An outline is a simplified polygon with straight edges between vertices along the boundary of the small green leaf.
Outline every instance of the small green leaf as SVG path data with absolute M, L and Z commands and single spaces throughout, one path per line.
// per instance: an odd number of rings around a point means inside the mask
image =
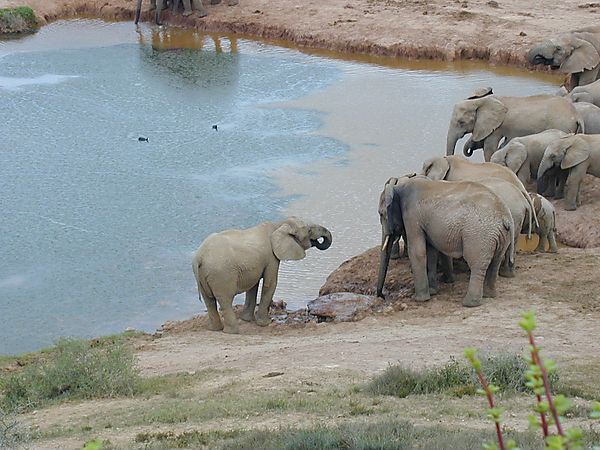
M 595 419 L 600 419 L 600 402 L 594 402 L 590 416 L 590 418 Z
M 538 419 L 539 415 L 529 414 L 528 417 L 529 428 L 532 429 L 538 429 L 542 426 L 541 425 Z
M 546 450 L 564 450 L 565 448 L 564 443 L 565 445 L 564 439 L 562 436 L 558 435 L 551 435 L 546 437 Z
M 560 394 L 561 395 L 556 395 L 554 398 L 554 404 L 555 408 L 559 415 L 563 415 L 571 406 L 571 401 L 567 399 L 564 395 Z
M 520 450 L 516 443 L 513 439 L 509 439 L 506 443 L 506 446 L 507 450 Z
M 536 324 L 534 312 L 532 310 L 522 313 L 522 319 L 523 320 L 519 321 L 519 326 L 524 330 L 529 333 L 533 331 L 536 327 Z
M 85 443 L 83 450 L 102 450 L 103 445 L 102 441 L 98 439 L 94 439 Z
M 498 450 L 498 446 L 494 443 L 484 443 L 483 445 L 483 449 L 486 450 Z

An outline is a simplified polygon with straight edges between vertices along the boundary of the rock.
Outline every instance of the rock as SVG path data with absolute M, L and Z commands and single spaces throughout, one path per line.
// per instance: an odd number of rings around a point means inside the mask
M 321 296 L 309 302 L 307 306 L 308 312 L 310 316 L 315 316 L 318 321 L 332 321 L 339 322 L 359 320 L 363 318 L 365 313 L 380 305 L 382 299 L 372 296 L 359 294 L 348 292 L 339 292 Z

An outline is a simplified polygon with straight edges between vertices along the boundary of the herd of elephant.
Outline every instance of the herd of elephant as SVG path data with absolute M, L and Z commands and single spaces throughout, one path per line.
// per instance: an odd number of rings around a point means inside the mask
M 455 105 L 448 128 L 446 154 L 424 161 L 421 173 L 389 178 L 378 200 L 382 237 L 376 294 L 384 298 L 384 286 L 390 258 L 400 257 L 398 241 L 404 241 L 404 252 L 409 260 L 415 289 L 414 300 L 425 301 L 438 292 L 438 267 L 442 272 L 444 282 L 453 282 L 453 258 L 464 258 L 470 269 L 469 283 L 462 304 L 469 307 L 481 305 L 484 297 L 495 297 L 497 276 L 514 277 L 517 239 L 519 235 L 537 233 L 540 239 L 537 251 L 557 252 L 554 205 L 545 197 L 564 198 L 567 211 L 577 209 L 581 185 L 586 173 L 600 178 L 600 80 L 596 81 L 600 66 L 600 27 L 592 27 L 559 35 L 530 50 L 528 57 L 533 64 L 546 64 L 570 74 L 570 82 L 559 94 L 518 97 L 495 96 L 490 88 L 480 89 L 467 99 Z M 232 305 L 235 295 L 246 292 L 246 299 L 240 318 L 264 326 L 270 324 L 269 309 L 277 283 L 280 261 L 303 259 L 308 248 L 328 249 L 332 242 L 332 233 L 323 226 L 291 217 L 279 222 L 266 222 L 246 230 L 229 230 L 209 235 L 194 254 L 193 268 L 200 297 L 206 303 L 209 329 L 235 333 L 239 331 L 238 321 Z M 476 149 L 483 148 L 485 163 L 475 163 L 453 153 L 458 140 L 470 133 L 470 137 L 463 149 L 465 156 L 471 156 Z M 529 193 L 525 186 L 537 180 L 537 193 Z M 257 308 L 257 294 L 262 279 L 261 300 Z
M 161 18 L 162 12 L 170 6 L 175 13 L 179 8 L 180 0 L 151 0 L 150 10 L 155 12 L 155 22 L 158 26 L 162 24 Z M 208 13 L 203 4 L 203 0 L 183 0 L 183 4 L 184 10 L 182 14 L 184 16 L 191 16 L 195 11 L 200 18 L 208 16 Z M 142 0 L 137 0 L 134 22 L 137 25 L 140 19 L 141 14 Z M 234 6 L 238 4 L 240 0 L 228 0 L 228 6 Z M 213 5 L 219 4 L 222 0 L 210 0 L 210 4 Z

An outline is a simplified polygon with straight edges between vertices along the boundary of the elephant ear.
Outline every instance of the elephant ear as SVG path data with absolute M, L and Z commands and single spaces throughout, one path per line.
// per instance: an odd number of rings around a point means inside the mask
M 402 187 L 387 185 L 384 192 L 384 201 L 387 219 L 388 230 L 385 230 L 386 234 L 395 236 L 400 235 L 401 231 L 403 228 L 403 222 L 401 206 L 400 195 L 404 188 Z
M 421 174 L 433 180 L 444 180 L 450 167 L 448 159 L 445 157 L 437 157 L 424 162 Z
M 305 250 L 298 242 L 295 237 L 296 230 L 290 224 L 286 222 L 276 229 L 271 235 L 272 251 L 279 260 L 299 260 L 305 258 Z
M 575 139 L 572 144 L 568 147 L 561 163 L 561 169 L 565 170 L 573 167 L 583 162 L 590 157 L 589 145 L 582 139 Z
M 594 46 L 586 40 L 577 38 L 574 38 L 573 46 L 573 50 L 571 54 L 560 66 L 560 71 L 564 73 L 575 73 L 582 72 L 585 70 L 591 70 L 599 64 L 600 64 L 600 55 Z
M 501 125 L 504 119 L 508 109 L 501 101 L 493 97 L 484 97 L 477 109 L 475 123 L 472 135 L 472 141 L 482 141 Z
M 524 145 L 520 143 L 515 143 L 507 151 L 505 159 L 506 166 L 510 169 L 515 173 L 517 173 L 524 163 L 527 157 L 527 152 Z

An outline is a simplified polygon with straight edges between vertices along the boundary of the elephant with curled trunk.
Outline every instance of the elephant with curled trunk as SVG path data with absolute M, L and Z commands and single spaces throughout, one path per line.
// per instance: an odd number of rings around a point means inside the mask
M 593 26 L 560 34 L 537 45 L 528 52 L 527 59 L 532 65 L 543 64 L 570 76 L 569 84 L 565 88 L 570 92 L 574 87 L 586 85 L 595 81 L 598 77 L 600 70 L 600 26 Z
M 507 144 L 492 155 L 490 162 L 498 164 L 506 167 L 516 174 L 519 179 L 525 186 L 532 180 L 536 180 L 539 166 L 546 148 L 549 144 L 559 139 L 568 135 L 568 134 L 560 130 L 552 129 L 538 133 L 512 139 Z M 556 183 L 553 182 L 548 184 L 552 191 L 548 192 L 549 196 L 554 196 L 554 187 Z
M 305 251 L 312 246 L 324 251 L 329 248 L 332 242 L 332 236 L 329 230 L 320 225 L 308 223 L 296 217 L 290 217 L 280 222 L 266 222 L 249 229 L 239 230 L 229 230 L 209 235 L 200 246 L 193 258 L 193 270 L 196 278 L 200 299 L 204 301 L 208 312 L 209 330 L 222 330 L 227 333 L 238 333 L 238 324 L 232 305 L 235 294 L 246 292 L 245 304 L 241 317 L 245 321 L 256 320 L 257 325 L 264 326 L 270 324 L 269 309 L 277 284 L 279 266 L 281 260 L 299 260 L 305 258 Z M 258 288 L 262 278 L 262 287 L 260 303 L 256 310 Z M 219 303 L 223 317 L 223 322 L 216 307 Z
M 568 171 L 564 189 L 565 205 L 565 210 L 575 210 L 580 203 L 579 199 L 581 184 L 586 173 L 590 174 L 596 177 L 600 177 L 600 135 L 572 135 L 560 139 L 550 144 L 545 151 L 538 170 L 537 181 L 537 190 L 539 194 L 545 191 L 548 180 L 547 174 L 552 170 L 558 168 Z
M 550 129 L 557 129 L 571 133 L 584 131 L 584 125 L 573 105 L 567 98 L 549 95 L 539 95 L 524 97 L 511 97 L 491 95 L 469 99 L 460 102 L 455 105 L 450 121 L 447 136 L 446 155 L 453 155 L 457 141 L 467 134 L 472 133 L 471 140 L 477 143 L 473 148 L 483 148 L 485 161 L 489 161 L 492 155 L 498 148 L 500 141 L 504 138 L 508 141 L 513 138 L 541 132 Z
M 377 289 L 377 296 L 382 297 L 391 251 L 391 242 L 405 233 L 408 245 L 408 252 L 415 288 L 414 300 L 425 301 L 430 299 L 430 295 L 437 292 L 437 259 L 440 252 L 446 257 L 455 258 L 464 257 L 471 271 L 468 290 L 463 300 L 463 306 L 480 306 L 483 297 L 496 297 L 495 285 L 501 261 L 506 253 L 512 254 L 513 239 L 515 230 L 510 212 L 502 200 L 489 189 L 479 183 L 434 181 L 419 175 L 412 177 L 404 177 L 395 185 L 387 184 L 380 197 L 379 210 L 382 232 L 382 242 Z

